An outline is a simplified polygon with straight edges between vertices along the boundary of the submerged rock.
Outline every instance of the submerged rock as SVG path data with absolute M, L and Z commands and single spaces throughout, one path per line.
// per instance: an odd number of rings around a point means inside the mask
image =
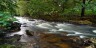
M 45 48 L 85 48 L 87 46 L 85 45 L 84 44 L 84 40 L 79 38 L 80 37 L 75 37 L 69 36 L 71 37 L 66 36 L 62 36 L 58 34 L 41 34 L 44 36 L 41 36 L 41 41 L 40 39 L 41 44 L 40 42 L 41 48 L 44 48 L 43 46 L 47 46 Z M 49 45 L 48 46 L 48 44 L 49 44 Z
M 78 37 L 74 37 L 74 36 L 65 36 L 60 34 L 48 34 L 49 33 L 45 34 L 45 33 L 38 33 L 37 35 L 39 34 L 39 36 L 37 36 L 38 38 L 34 38 L 34 36 L 33 37 L 29 38 L 30 40 L 29 42 L 26 42 L 26 44 L 25 45 L 23 45 L 24 48 L 35 48 L 37 46 L 38 48 L 84 48 L 91 45 L 91 41 L 86 39 L 82 39 Z M 28 38 L 26 40 L 28 40 Z M 36 39 L 38 39 L 36 40 Z M 32 38 L 33 38 L 33 39 Z M 32 39 L 32 40 L 31 40 Z

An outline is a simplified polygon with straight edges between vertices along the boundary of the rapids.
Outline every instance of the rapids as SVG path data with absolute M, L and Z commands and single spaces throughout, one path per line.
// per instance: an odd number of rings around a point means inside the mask
M 74 24 L 65 23 L 65 22 L 61 23 L 60 22 L 48 22 L 48 21 L 44 21 L 44 20 L 38 20 L 38 19 L 30 19 L 26 17 L 15 17 L 18 21 L 14 21 L 17 22 L 23 25 L 21 25 L 20 29 L 21 29 L 20 31 L 12 33 L 9 36 L 14 36 L 15 34 L 18 34 L 18 35 L 23 35 L 23 37 L 22 37 L 21 40 L 24 40 L 25 39 L 25 40 L 31 37 L 29 37 L 27 38 L 26 32 L 24 31 L 28 30 L 34 32 L 36 34 L 36 32 L 57 33 L 57 34 L 63 32 L 69 33 L 66 36 L 79 36 L 80 38 L 90 38 L 90 37 L 96 37 L 96 27 L 88 26 L 87 25 L 74 25 Z M 26 41 L 24 41 L 25 43 Z M 24 37 L 26 37 L 24 38 Z M 25 36 L 24 35 L 25 35 Z M 22 38 L 23 38 L 23 39 Z

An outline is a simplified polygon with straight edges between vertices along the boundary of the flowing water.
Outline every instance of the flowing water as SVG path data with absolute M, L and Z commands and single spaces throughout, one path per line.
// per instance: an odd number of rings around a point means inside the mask
M 42 20 L 32 19 L 31 19 L 24 17 L 14 17 L 19 21 L 14 21 L 22 24 L 20 28 L 21 28 L 21 30 L 17 32 L 11 33 L 10 36 L 14 36 L 15 34 L 24 35 L 22 36 L 20 41 L 23 42 L 30 41 L 31 39 L 29 38 L 32 38 L 27 36 L 25 31 L 28 30 L 34 32 L 35 35 L 37 32 L 44 32 L 48 33 L 52 33 L 56 34 L 54 33 L 60 34 L 58 33 L 64 32 L 69 33 L 65 36 L 79 36 L 81 38 L 85 38 L 96 37 L 96 27 L 89 26 L 85 25 L 76 25 L 67 23 L 63 22 L 65 23 L 55 22 L 50 22 Z

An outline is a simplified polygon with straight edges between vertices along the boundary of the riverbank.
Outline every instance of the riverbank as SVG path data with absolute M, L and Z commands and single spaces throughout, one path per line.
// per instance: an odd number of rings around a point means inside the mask
M 16 42 L 12 45 L 18 46 L 20 48 L 37 48 L 35 47 L 42 48 L 85 48 L 89 46 L 90 44 L 91 46 L 91 42 L 87 39 L 82 39 L 77 36 L 76 37 L 74 36 L 65 36 L 65 33 L 57 34 L 50 34 L 46 33 L 48 34 L 44 33 L 39 33 L 37 34 L 38 38 L 35 40 L 33 38 L 33 40 L 26 42 L 23 43 L 22 41 L 20 44 L 20 42 L 16 40 L 18 38 L 14 37 L 15 41 L 13 42 Z M 29 33 L 31 34 L 32 32 Z M 38 42 L 37 44 L 35 43 Z M 19 42 L 19 44 L 17 43 Z M 32 35 L 33 35 L 34 34 L 32 34 Z M 38 35 L 39 35 L 40 36 L 38 36 Z
M 87 45 L 89 46 L 90 45 L 90 42 L 89 42 L 90 40 L 89 39 L 91 38 L 88 39 L 88 40 L 87 39 L 85 40 L 85 39 L 81 39 L 79 36 L 64 36 L 66 33 L 59 33 L 59 34 L 55 34 L 53 33 L 53 34 L 49 34 L 47 33 L 46 35 L 45 33 L 40 33 L 40 35 L 38 39 L 40 42 L 38 45 L 40 45 L 41 46 L 41 48 L 70 48 L 71 47 L 75 48 L 75 47 L 81 48 L 82 45 L 82 48 L 88 47 L 86 46 Z M 11 37 L 9 37 L 11 39 L 12 42 L 17 43 L 12 45 L 13 45 L 19 46 L 20 44 L 18 44 L 18 41 L 20 41 L 18 40 L 18 35 L 15 35 L 15 37 L 14 36 L 11 38 Z M 28 42 L 22 45 L 21 45 L 21 48 L 22 46 L 25 47 L 25 48 L 30 47 L 30 48 L 33 47 L 31 45 L 35 44 L 33 42 Z M 8 40 L 10 41 L 9 39 L 6 38 L 6 41 L 8 41 Z M 54 21 L 54 22 L 60 22 L 60 21 Z M 49 20 L 46 20 L 46 21 L 49 21 Z M 50 22 L 53 22 L 53 21 L 50 21 Z M 87 21 L 84 21 L 84 22 L 87 22 Z M 85 25 L 85 24 L 82 24 L 82 25 Z M 14 27 L 17 27 L 17 26 L 14 26 Z M 67 26 L 67 27 L 70 27 L 70 26 Z M 30 34 L 29 34 L 29 37 L 30 37 Z M 19 39 L 20 39 L 20 36 L 19 36 Z M 13 41 L 15 40 L 16 42 Z M 28 19 L 29 21 L 30 19 Z M 76 20 L 75 18 L 74 20 Z M 51 25 L 48 23 L 49 25 Z M 66 26 L 66 24 L 64 24 Z M 31 34 L 32 36 L 33 34 Z M 88 42 L 86 42 L 87 40 Z M 91 48 L 93 48 L 92 46 Z M 87 24 L 88 25 L 89 23 Z M 15 25 L 15 24 L 12 24 Z M 20 28 L 20 25 L 19 28 Z M 32 32 L 29 32 L 32 33 Z M 2 38 L 5 39 L 5 38 Z M 33 40 L 30 40 L 33 41 Z M 25 23 L 26 24 L 26 22 Z M 25 27 L 27 27 L 25 26 Z M 65 38 L 67 38 L 65 39 Z M 42 44 L 42 43 L 44 43 Z M 81 19 L 80 20 L 81 20 Z M 22 20 L 21 21 L 22 21 Z M 26 20 L 25 20 L 26 21 Z M 64 22 L 64 21 L 63 21 Z M 67 22 L 67 21 L 66 21 Z M 78 22 L 78 21 L 77 21 Z M 45 22 L 46 23 L 46 22 Z M 70 23 L 70 22 L 69 22 Z M 62 24 L 62 23 L 61 23 Z M 75 27 L 75 26 L 74 27 Z M 72 28 L 73 28 L 73 27 Z M 78 28 L 79 28 L 79 27 Z M 75 28 L 74 29 L 75 29 Z M 13 29 L 14 30 L 14 29 Z M 14 31 L 13 32 L 14 32 Z M 23 35 L 24 36 L 24 35 Z M 88 41 L 89 40 L 89 41 Z M 5 41 L 4 41 L 5 42 Z M 79 41 L 79 42 L 78 42 Z M 87 44 L 86 44 L 87 43 Z
M 40 19 L 51 22 L 64 22 L 73 24 L 78 25 L 87 25 L 91 26 L 96 27 L 96 19 L 95 21 L 96 17 L 95 15 L 93 16 L 86 16 L 82 17 L 78 16 L 41 16 L 43 17 L 39 16 L 30 16 L 30 18 L 39 19 Z M 28 17 L 28 16 L 27 15 L 27 17 Z

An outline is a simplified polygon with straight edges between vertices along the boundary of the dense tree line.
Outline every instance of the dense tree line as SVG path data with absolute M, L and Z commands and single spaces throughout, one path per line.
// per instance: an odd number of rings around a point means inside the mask
M 34 15 L 37 14 L 35 15 L 39 14 L 37 15 L 42 14 L 51 14 L 53 12 L 57 12 L 61 15 L 70 14 L 75 14 L 83 16 L 85 15 L 83 14 L 87 14 L 84 12 L 90 11 L 87 13 L 91 13 L 95 12 L 95 9 L 94 7 L 96 7 L 95 4 L 96 6 L 95 2 L 96 2 L 95 0 L 70 0 L 72 1 L 68 0 L 38 0 L 40 1 L 36 0 L 26 0 L 28 1 L 24 0 L 20 0 L 17 2 L 21 4 L 18 5 L 23 4 L 20 6 L 22 6 L 21 9 L 23 6 L 22 13 L 24 11 L 28 13 L 24 13 L 24 14 L 28 14 L 29 12 L 30 15 Z M 22 5 L 26 4 L 25 6 Z M 25 10 L 23 10 L 23 9 L 24 9 Z M 96 13 L 95 13 L 95 14 L 96 14 Z
M 12 15 L 13 14 L 15 14 L 15 9 L 17 6 L 16 5 L 16 1 L 14 0 L 0 0 L 0 12 L 8 12 Z
M 80 16 L 91 15 L 96 15 L 96 11 L 95 6 L 96 8 L 96 2 L 95 4 L 96 0 L 1 0 L 0 3 L 0 11 L 5 11 L 10 12 L 10 13 L 19 15 L 24 16 L 25 15 L 32 16 L 47 15 L 51 15 L 55 13 L 57 14 L 57 12 L 60 16 L 69 15 L 80 15 L 78 16 L 82 15 Z

